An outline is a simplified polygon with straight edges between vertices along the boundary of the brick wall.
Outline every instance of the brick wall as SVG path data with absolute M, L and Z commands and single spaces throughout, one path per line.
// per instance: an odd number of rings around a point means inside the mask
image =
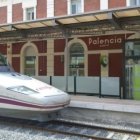
M 39 72 L 38 75 L 47 75 L 47 57 L 45 56 L 39 56 L 39 60 L 38 69 Z
M 7 54 L 7 45 L 5 44 L 0 44 L 0 53 L 1 53 L 5 55 Z
M 59 56 L 54 56 L 54 76 L 63 76 L 64 74 L 64 59 L 62 62 L 62 58 L 60 58 L 65 56 L 57 55 Z
M 63 39 L 57 39 L 55 40 L 54 41 L 54 52 L 64 52 L 65 46 L 65 40 Z
M 46 0 L 37 0 L 37 13 L 36 11 L 37 15 L 36 13 L 37 19 L 41 18 L 45 18 L 47 15 L 47 5 Z
M 20 54 L 22 48 L 25 43 L 23 42 L 19 42 L 21 43 L 13 43 L 12 46 L 12 54 Z
M 12 21 L 15 22 L 19 21 L 23 21 L 23 13 L 22 4 L 20 3 L 18 4 L 14 4 L 12 8 L 13 11 L 12 16 Z
M 84 8 L 85 12 L 97 10 L 101 9 L 100 8 L 100 1 L 98 0 L 85 0 L 84 4 L 85 2 Z
M 121 53 L 112 53 L 110 54 L 109 55 L 109 76 L 111 76 L 116 77 L 114 76 L 118 77 L 122 77 L 123 73 L 123 54 Z
M 88 57 L 88 76 L 100 76 L 101 67 L 100 66 L 100 54 L 89 54 Z
M 126 0 L 108 0 L 108 9 L 113 8 L 121 7 L 125 7 L 126 5 Z
M 67 0 L 54 0 L 54 10 L 55 8 L 54 12 L 54 16 L 67 15 Z
M 46 53 L 47 51 L 47 41 L 34 41 L 33 43 L 36 45 L 39 53 Z
M 12 65 L 13 69 L 17 72 L 20 72 L 20 57 L 13 57 L 12 60 Z
M 0 24 L 7 23 L 7 6 L 3 7 L 0 7 Z

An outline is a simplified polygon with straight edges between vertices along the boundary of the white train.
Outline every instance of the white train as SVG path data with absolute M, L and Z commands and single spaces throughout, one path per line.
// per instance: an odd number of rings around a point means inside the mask
M 45 83 L 28 76 L 27 76 L 14 72 L 8 64 L 4 56 L 0 54 L 0 116 L 12 117 L 26 119 L 30 119 L 34 120 L 43 121 L 54 119 L 58 115 L 58 111 L 69 105 L 70 101 L 70 96 L 66 93 L 60 90 Z

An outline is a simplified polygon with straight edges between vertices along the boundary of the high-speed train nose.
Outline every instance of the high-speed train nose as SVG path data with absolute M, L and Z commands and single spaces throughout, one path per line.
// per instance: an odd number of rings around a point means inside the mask
M 60 107 L 60 109 L 68 106 L 70 102 L 70 95 L 69 95 L 66 93 L 58 89 L 54 88 L 50 90 L 49 91 L 45 90 L 44 91 L 39 93 L 40 94 L 36 94 L 32 95 L 34 94 L 30 95 L 35 98 L 34 99 L 38 100 L 39 104 L 43 105 L 42 106 L 50 108 L 56 110 L 54 109 L 59 109 Z
M 50 97 L 47 96 L 43 98 L 44 101 L 43 102 L 48 105 L 60 105 L 67 106 L 70 102 L 70 96 L 66 94 L 59 94 L 61 95 L 48 96 Z

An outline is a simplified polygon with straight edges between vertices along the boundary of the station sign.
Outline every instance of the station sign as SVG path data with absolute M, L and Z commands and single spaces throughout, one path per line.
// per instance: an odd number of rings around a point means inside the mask
M 123 45 L 123 43 L 125 40 L 125 34 L 117 34 L 115 35 L 109 35 L 99 36 L 83 37 L 79 39 L 81 39 L 85 42 L 89 50 L 95 50 L 110 49 L 122 49 Z

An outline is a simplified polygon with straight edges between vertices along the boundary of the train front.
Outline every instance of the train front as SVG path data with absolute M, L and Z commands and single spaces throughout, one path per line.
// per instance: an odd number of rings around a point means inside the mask
M 42 121 L 46 121 L 54 119 L 60 115 L 60 110 L 65 108 L 66 107 L 70 104 L 70 97 L 67 93 L 60 90 L 56 88 L 38 80 L 34 79 L 34 78 L 19 74 L 15 73 L 11 74 L 14 75 L 14 79 L 18 79 L 17 84 L 13 86 L 10 85 L 8 89 L 11 91 L 13 91 L 16 93 L 14 97 L 17 100 L 23 103 L 19 105 L 22 113 L 23 111 L 24 113 L 25 114 L 21 116 L 28 116 L 27 119 L 30 119 Z
M 25 83 L 24 86 L 29 88 L 33 90 L 33 92 L 36 92 L 34 93 L 29 95 L 31 99 L 33 99 L 32 103 L 33 102 L 37 101 L 36 102 L 39 106 L 40 104 L 40 110 L 44 111 L 46 110 L 48 112 L 52 112 L 58 110 L 63 109 L 63 108 L 68 106 L 70 102 L 70 97 L 67 93 L 52 86 L 40 81 L 33 78 L 32 78 L 30 82 L 30 80 Z
M 70 102 L 70 96 L 66 93 L 56 88 L 38 80 L 31 77 L 14 72 L 9 66 L 6 62 L 6 60 L 1 56 L 0 56 L 2 60 L 2 64 L 0 64 L 0 77 L 1 81 L 0 83 L 1 91 L 0 96 L 4 96 L 4 100 L 3 105 L 0 110 L 7 110 L 5 116 L 8 115 L 6 116 L 12 115 L 12 117 L 23 118 L 27 119 L 40 120 L 38 121 L 50 120 L 56 117 L 59 111 L 60 110 L 68 106 Z

